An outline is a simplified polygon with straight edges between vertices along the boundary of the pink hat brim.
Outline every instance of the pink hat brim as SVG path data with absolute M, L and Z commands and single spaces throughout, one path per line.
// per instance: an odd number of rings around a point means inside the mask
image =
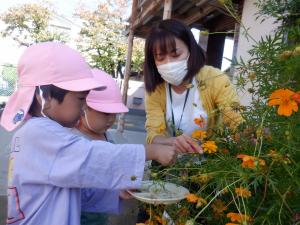
M 35 92 L 36 87 L 19 87 L 19 89 L 11 95 L 5 107 L 1 117 L 1 124 L 6 130 L 11 131 L 15 129 L 26 117 L 33 100 Z
M 92 77 L 88 77 L 90 78 L 85 78 L 76 80 L 66 81 L 57 83 L 53 83 L 53 85 L 66 90 L 78 92 L 80 91 L 97 90 L 103 90 L 107 87 L 101 83 L 96 79 Z
M 6 130 L 11 131 L 21 124 L 22 121 L 26 118 L 34 97 L 36 86 L 24 86 L 18 88 L 18 90 L 11 95 L 6 105 L 2 114 L 0 123 Z M 85 78 L 81 79 L 56 83 L 52 84 L 58 87 L 70 91 L 77 91 L 102 90 L 107 88 L 97 80 L 93 78 Z
M 88 102 L 87 100 L 87 105 L 91 108 L 97 111 L 107 113 L 125 113 L 129 111 L 127 107 L 122 103 L 108 103 L 92 102 Z

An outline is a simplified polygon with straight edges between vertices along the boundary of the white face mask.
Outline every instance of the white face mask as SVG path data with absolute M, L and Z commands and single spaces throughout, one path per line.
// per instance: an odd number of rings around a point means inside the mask
M 157 66 L 157 69 L 163 79 L 167 82 L 178 87 L 182 82 L 187 73 L 187 64 L 188 58 L 183 60 L 182 60 L 165 64 L 164 64 Z

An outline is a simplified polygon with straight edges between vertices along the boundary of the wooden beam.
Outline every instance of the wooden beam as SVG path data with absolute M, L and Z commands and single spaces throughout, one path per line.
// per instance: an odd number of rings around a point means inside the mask
M 190 9 L 191 8 L 195 6 L 189 2 L 185 2 L 187 3 L 181 7 L 178 11 L 178 15 L 179 13 L 180 15 L 184 13 Z
M 164 5 L 163 20 L 168 19 L 172 18 L 171 17 L 172 9 L 172 0 L 165 0 Z
M 133 22 L 135 21 L 137 14 L 137 10 L 138 0 L 133 0 L 132 5 L 132 9 L 130 26 L 128 40 L 128 46 L 126 62 L 125 67 L 125 74 L 123 83 L 122 96 L 122 100 L 125 105 L 127 104 L 127 97 L 128 85 L 131 71 L 132 51 L 133 47 L 134 31 Z M 118 125 L 118 131 L 122 133 L 124 131 L 125 119 L 125 113 L 122 113 L 119 118 Z
M 134 29 L 140 25 L 148 16 L 151 16 L 157 12 L 158 10 L 162 5 L 162 1 L 158 0 L 152 0 L 150 6 L 142 9 L 141 13 L 134 19 L 133 26 Z
M 200 9 L 190 16 L 184 19 L 184 24 L 185 22 L 188 26 L 189 25 L 201 19 L 206 16 L 210 13 L 214 11 L 215 9 L 215 7 L 211 6 L 208 7 L 202 10 Z

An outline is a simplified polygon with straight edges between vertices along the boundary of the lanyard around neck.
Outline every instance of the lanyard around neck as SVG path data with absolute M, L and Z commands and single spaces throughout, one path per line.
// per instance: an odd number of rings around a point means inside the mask
M 173 137 L 177 136 L 176 135 L 176 131 L 180 130 L 180 127 L 183 115 L 185 108 L 189 93 L 190 89 L 191 88 L 188 88 L 186 94 L 183 107 L 179 122 L 178 126 L 179 127 L 175 129 L 175 123 L 173 110 L 172 101 L 172 95 L 171 86 L 169 83 L 169 93 L 171 105 L 172 122 Z

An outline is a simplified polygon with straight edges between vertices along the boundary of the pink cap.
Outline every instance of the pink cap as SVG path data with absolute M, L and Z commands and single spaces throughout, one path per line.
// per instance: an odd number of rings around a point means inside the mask
M 94 90 L 90 91 L 86 99 L 87 105 L 91 108 L 95 110 L 100 112 L 111 113 L 121 113 L 128 112 L 128 108 L 122 103 L 122 96 L 119 88 L 115 80 L 109 75 L 103 71 L 98 69 L 93 69 L 92 71 L 96 79 L 100 82 L 106 86 L 106 89 L 102 91 L 98 91 Z
M 71 91 L 86 91 L 98 88 L 102 88 L 106 87 L 102 83 L 95 79 L 88 65 L 82 56 L 78 52 L 64 44 L 55 42 L 45 42 L 43 43 L 35 44 L 27 48 L 21 57 L 18 64 L 18 88 L 12 95 L 6 105 L 1 118 L 1 125 L 10 132 L 17 127 L 26 117 L 29 109 L 32 103 L 36 87 L 42 85 L 49 85 L 51 84 L 63 89 Z

